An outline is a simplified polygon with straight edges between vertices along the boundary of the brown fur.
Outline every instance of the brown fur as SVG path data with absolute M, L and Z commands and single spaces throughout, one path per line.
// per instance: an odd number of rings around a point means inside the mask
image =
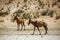
M 22 26 L 21 29 L 21 31 L 24 25 L 24 31 L 25 29 L 24 19 L 18 19 L 18 17 L 16 15 L 13 20 L 16 20 L 18 27 L 17 28 L 18 32 L 20 29 L 19 28 L 20 24 Z

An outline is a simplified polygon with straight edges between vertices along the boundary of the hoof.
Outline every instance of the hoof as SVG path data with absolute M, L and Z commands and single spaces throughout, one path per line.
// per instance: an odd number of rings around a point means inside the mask
M 47 33 L 43 34 L 46 35 L 46 34 Z
M 48 33 L 43 34 L 46 35 Z
M 45 33 L 44 35 L 48 34 L 49 33 Z

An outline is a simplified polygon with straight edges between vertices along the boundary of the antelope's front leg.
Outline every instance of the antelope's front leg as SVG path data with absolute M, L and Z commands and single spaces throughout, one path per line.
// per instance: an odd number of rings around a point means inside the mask
M 21 30 L 20 29 L 19 26 L 21 25 L 19 24 L 17 24 L 17 31 Z
M 34 30 L 32 35 L 34 35 L 35 29 L 37 27 L 34 27 Z
M 41 36 L 41 33 L 39 29 L 39 27 L 37 27 L 38 30 Z

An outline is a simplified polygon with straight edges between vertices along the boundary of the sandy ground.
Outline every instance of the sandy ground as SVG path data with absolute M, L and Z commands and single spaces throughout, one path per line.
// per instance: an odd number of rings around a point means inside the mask
M 0 30 L 0 40 L 60 40 L 60 30 L 48 30 L 48 34 L 46 35 L 44 35 L 44 30 L 41 29 L 41 34 L 43 35 L 39 35 L 39 32 L 36 30 L 34 35 L 30 35 L 33 33 L 33 30 L 27 30 L 23 31 L 25 30 L 20 31 L 16 31 L 15 29 L 11 30 L 4 30 L 4 32 Z
M 60 36 L 57 36 L 45 35 L 42 37 L 39 35 L 3 35 L 5 36 L 0 36 L 0 40 L 60 40 Z
M 4 30 L 0 30 L 0 35 L 31 35 L 33 33 L 33 29 L 27 29 L 24 31 L 25 30 L 20 31 L 22 30 L 18 31 L 14 28 L 15 29 L 9 28 L 11 29 L 7 29 L 3 31 Z M 48 32 L 47 36 L 48 35 L 60 35 L 60 30 L 56 29 L 49 29 Z M 44 35 L 45 31 L 46 30 L 40 29 L 42 35 Z M 39 31 L 37 29 L 35 32 L 35 35 L 39 35 Z
M 18 31 L 17 32 L 16 28 L 6 28 L 4 29 L 3 27 L 4 30 L 1 29 L 0 32 L 0 40 L 60 40 L 60 30 L 58 29 L 50 29 L 48 30 L 48 34 L 46 35 L 44 35 L 44 31 L 45 32 L 42 28 L 41 31 L 42 36 L 41 34 L 40 36 L 38 30 L 36 30 L 34 35 L 30 35 L 33 33 L 33 29 L 31 30 L 32 29 L 27 29 L 24 31 L 25 30 L 20 31 L 22 30 Z

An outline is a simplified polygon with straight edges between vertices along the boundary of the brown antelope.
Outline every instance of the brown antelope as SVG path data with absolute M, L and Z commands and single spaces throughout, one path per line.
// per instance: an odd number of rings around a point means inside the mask
M 39 21 L 32 21 L 30 18 L 28 24 L 29 26 L 30 22 L 34 27 L 33 35 L 34 33 L 36 28 L 37 28 L 41 36 L 41 33 L 39 29 L 39 27 L 44 27 L 45 31 L 45 34 L 47 34 L 47 29 L 48 31 L 47 24 L 45 22 Z
M 16 19 L 17 25 L 17 31 L 19 31 L 20 30 L 19 27 L 21 24 L 21 31 L 24 26 L 24 31 L 25 29 L 24 19 L 19 19 L 16 15 L 13 20 L 14 22 Z

